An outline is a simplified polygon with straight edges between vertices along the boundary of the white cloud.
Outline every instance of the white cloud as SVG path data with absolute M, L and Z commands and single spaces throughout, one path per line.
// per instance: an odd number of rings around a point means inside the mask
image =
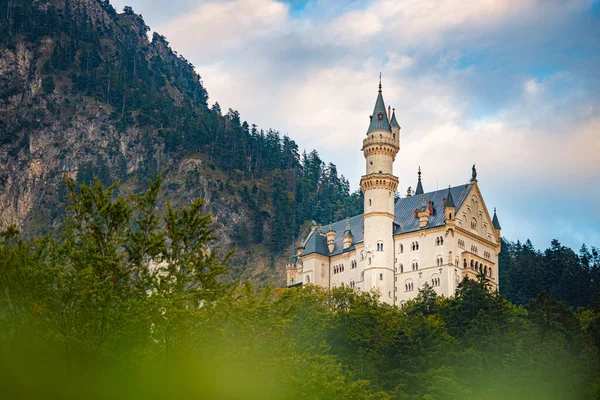
M 221 1 L 205 1 L 188 13 L 173 20 L 158 30 L 165 35 L 177 50 L 186 54 L 192 54 L 196 52 L 202 52 L 204 57 L 219 55 L 235 50 L 249 41 L 274 34 L 286 25 L 288 10 L 287 6 L 274 0 L 243 0 Z

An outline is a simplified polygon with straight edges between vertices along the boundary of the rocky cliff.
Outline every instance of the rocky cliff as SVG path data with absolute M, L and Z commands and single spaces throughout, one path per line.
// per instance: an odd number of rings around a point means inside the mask
M 238 113 L 232 110 L 223 114 L 216 103 L 211 109 L 207 106 L 208 95 L 192 65 L 171 50 L 165 38 L 156 33 L 149 39 L 148 28 L 141 17 L 129 10 L 119 15 L 106 0 L 0 0 L 0 80 L 0 228 L 15 224 L 26 233 L 36 233 L 52 228 L 65 192 L 64 175 L 86 184 L 95 176 L 106 184 L 120 180 L 119 190 L 125 192 L 143 189 L 148 179 L 160 173 L 165 177 L 163 197 L 175 204 L 185 204 L 195 197 L 203 197 L 216 222 L 220 246 L 225 249 L 238 245 L 235 274 L 259 275 L 261 279 L 279 283 L 279 272 L 272 268 L 273 261 L 282 256 L 306 219 L 336 219 L 357 212 L 358 195 L 350 195 L 346 181 L 338 176 L 334 165 L 325 166 L 314 152 L 301 158 L 295 142 L 272 131 L 265 132 L 240 121 Z

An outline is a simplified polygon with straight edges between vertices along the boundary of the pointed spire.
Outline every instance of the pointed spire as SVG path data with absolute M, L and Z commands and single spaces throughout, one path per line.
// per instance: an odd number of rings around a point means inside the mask
M 373 131 L 381 130 L 391 132 L 391 128 L 389 120 L 388 115 L 382 95 L 381 75 L 380 77 L 379 90 L 376 102 L 367 133 L 367 134 Z
M 418 176 L 418 182 L 417 187 L 415 193 L 415 195 L 419 195 L 424 193 L 423 187 L 421 181 L 421 170 L 419 165 Z
M 390 124 L 392 128 L 395 127 L 401 128 L 397 121 L 395 114 L 395 109 L 392 109 L 392 114 Z
M 496 208 L 494 208 L 494 213 L 492 223 L 495 229 L 501 229 L 501 228 L 496 212 Z
M 455 207 L 455 204 L 453 199 L 451 190 L 449 185 L 448 190 L 445 207 Z

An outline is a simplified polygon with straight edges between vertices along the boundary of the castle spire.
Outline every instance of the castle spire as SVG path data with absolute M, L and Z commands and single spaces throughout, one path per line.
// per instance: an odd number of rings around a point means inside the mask
M 421 181 L 421 170 L 419 165 L 418 174 L 418 182 L 417 187 L 415 193 L 415 195 L 419 195 L 424 193 L 423 187 Z
M 496 208 L 494 208 L 494 213 L 493 217 L 492 224 L 495 229 L 501 229 L 501 228 L 496 212 Z
M 448 190 L 448 192 L 445 205 L 447 207 L 455 207 L 455 204 L 453 199 L 451 190 L 449 185 Z
M 392 109 L 391 121 L 390 124 L 392 128 L 396 127 L 400 128 L 400 126 L 397 121 L 395 114 L 395 109 Z
M 379 89 L 376 102 L 367 133 L 368 134 L 374 131 L 384 131 L 391 132 L 391 128 L 389 120 L 388 115 L 382 95 L 381 74 L 380 75 Z

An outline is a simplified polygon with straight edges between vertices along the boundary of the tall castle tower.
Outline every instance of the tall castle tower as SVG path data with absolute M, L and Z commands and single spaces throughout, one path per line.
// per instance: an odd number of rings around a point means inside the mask
M 399 150 L 400 127 L 396 120 L 395 111 L 389 118 L 382 96 L 381 78 L 380 78 L 378 95 L 366 137 L 363 141 L 362 151 L 366 160 L 366 174 L 362 176 L 360 184 L 364 195 L 364 244 L 366 252 L 366 263 L 364 273 L 364 287 L 366 291 L 375 288 L 381 292 L 381 300 L 393 304 L 394 294 L 394 241 L 393 237 L 395 193 L 398 185 L 398 178 L 393 175 L 393 163 Z

